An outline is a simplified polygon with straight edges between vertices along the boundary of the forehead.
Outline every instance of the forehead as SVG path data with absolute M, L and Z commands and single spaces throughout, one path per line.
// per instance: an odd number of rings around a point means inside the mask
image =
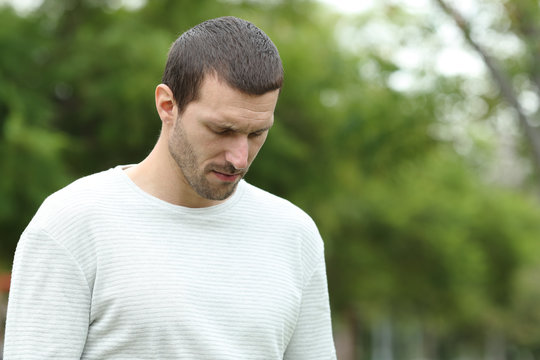
M 261 95 L 251 95 L 238 91 L 219 79 L 215 76 L 206 76 L 201 84 L 198 94 L 198 99 L 194 101 L 187 106 L 186 111 L 193 110 L 198 117 L 209 120 L 222 123 L 232 123 L 237 126 L 263 126 L 273 123 L 273 115 L 279 94 L 279 90 L 271 91 Z

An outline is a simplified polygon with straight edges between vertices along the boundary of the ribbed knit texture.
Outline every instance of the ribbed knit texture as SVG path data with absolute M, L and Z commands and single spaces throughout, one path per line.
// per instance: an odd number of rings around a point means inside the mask
M 295 359 L 300 360 L 335 359 L 331 328 L 322 240 L 312 220 L 294 205 L 242 181 L 233 196 L 220 205 L 196 209 L 172 205 L 149 195 L 140 189 L 118 167 L 79 180 L 49 197 L 41 207 L 21 237 L 15 256 L 9 300 L 4 353 L 4 360 L 61 359 L 203 359 L 214 360 Z

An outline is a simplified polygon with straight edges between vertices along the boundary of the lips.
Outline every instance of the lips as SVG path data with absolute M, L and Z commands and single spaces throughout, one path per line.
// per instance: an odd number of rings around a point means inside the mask
M 227 182 L 235 182 L 240 176 L 240 174 L 229 174 L 223 173 L 213 170 L 213 175 L 214 173 L 216 177 L 222 181 Z

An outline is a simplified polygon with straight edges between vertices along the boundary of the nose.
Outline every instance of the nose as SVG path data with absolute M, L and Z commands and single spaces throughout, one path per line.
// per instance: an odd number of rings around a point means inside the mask
M 230 146 L 225 155 L 226 161 L 233 165 L 237 169 L 246 169 L 248 166 L 248 161 L 249 147 L 248 140 L 247 136 L 239 135 L 231 139 Z

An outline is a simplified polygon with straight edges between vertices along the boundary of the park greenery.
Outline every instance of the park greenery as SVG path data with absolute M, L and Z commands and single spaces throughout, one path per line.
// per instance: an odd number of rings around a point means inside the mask
M 453 359 L 463 356 L 492 359 L 540 359 L 540 185 L 533 144 L 526 135 L 537 130 L 536 112 L 514 106 L 487 72 L 472 79 L 463 75 L 443 76 L 424 68 L 415 73 L 416 85 L 404 90 L 391 85 L 394 78 L 405 70 L 391 57 L 400 46 L 433 44 L 438 18 L 450 22 L 452 14 L 434 6 L 437 16 L 424 18 L 390 2 L 358 16 L 342 16 L 313 1 L 150 0 L 133 9 L 112 0 L 45 0 L 36 10 L 20 14 L 8 6 L 0 7 L 0 264 L 8 272 L 19 236 L 45 197 L 77 178 L 121 164 L 137 163 L 150 151 L 159 134 L 160 122 L 153 105 L 153 90 L 160 81 L 169 46 L 180 33 L 205 19 L 226 15 L 242 17 L 261 27 L 276 43 L 285 65 L 285 82 L 275 114 L 275 124 L 246 180 L 295 203 L 314 217 L 325 240 L 330 295 L 336 333 L 345 333 L 353 341 L 353 359 Z M 482 24 L 495 34 L 509 32 L 524 44 L 520 52 L 502 55 L 495 40 L 484 48 L 515 92 L 515 99 L 534 92 L 540 70 L 536 27 L 540 14 L 537 2 L 506 0 L 491 20 Z M 511 172 L 499 169 L 501 141 L 509 132 L 515 145 L 510 153 L 513 163 L 521 165 L 523 175 L 516 182 Z M 394 32 L 396 46 L 386 47 L 370 42 L 372 23 L 383 19 Z M 464 28 L 473 39 L 481 31 L 470 18 L 470 28 Z M 484 7 L 494 6 L 498 1 L 483 0 Z M 529 127 L 520 124 L 520 108 Z

